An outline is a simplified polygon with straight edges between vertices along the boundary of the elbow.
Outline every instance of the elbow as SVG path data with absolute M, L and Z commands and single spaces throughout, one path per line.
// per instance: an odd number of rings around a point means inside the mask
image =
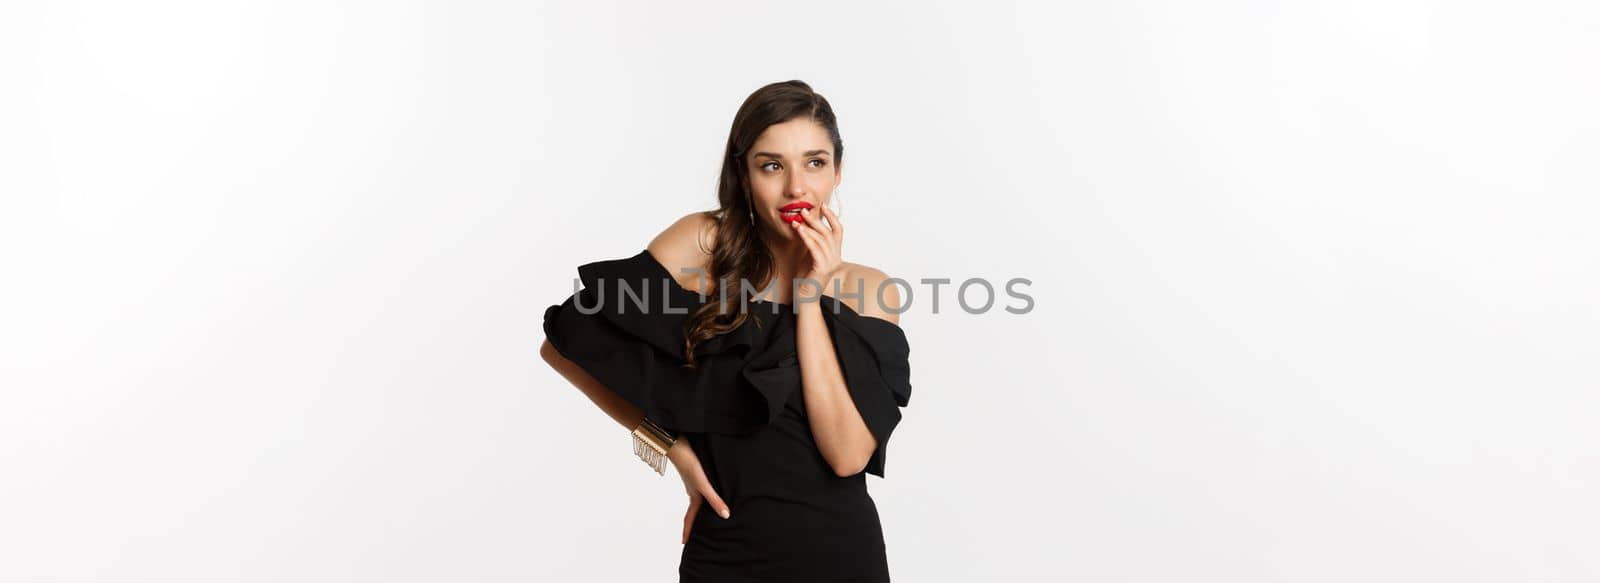
M 540 355 L 542 359 L 553 367 L 555 367 L 565 360 L 565 359 L 547 338 L 540 347 Z
M 829 464 L 836 475 L 841 478 L 850 477 L 863 472 L 870 461 L 876 447 L 873 443 L 873 449 L 869 449 L 846 456 L 835 456 L 842 459 L 835 459 L 829 460 Z
M 833 470 L 838 477 L 843 478 L 851 477 L 864 471 L 867 461 L 863 459 L 858 462 L 853 460 L 847 464 L 835 463 L 831 464 Z

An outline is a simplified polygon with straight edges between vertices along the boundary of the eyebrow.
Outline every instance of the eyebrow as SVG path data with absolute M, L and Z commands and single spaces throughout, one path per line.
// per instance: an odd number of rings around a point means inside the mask
M 818 149 L 816 150 L 810 150 L 803 153 L 802 157 L 807 157 L 819 155 L 831 155 L 830 151 L 823 149 Z M 779 159 L 784 159 L 783 155 L 769 152 L 754 152 L 751 157 L 767 157 Z

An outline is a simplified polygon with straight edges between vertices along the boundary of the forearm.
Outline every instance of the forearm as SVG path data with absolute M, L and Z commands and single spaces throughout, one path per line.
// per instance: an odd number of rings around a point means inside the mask
M 581 367 L 564 357 L 546 340 L 541 347 L 541 357 L 560 374 L 578 388 L 596 405 L 609 416 L 624 427 L 631 430 L 639 424 L 644 415 L 642 409 L 623 398 L 614 391 L 606 387 Z
M 876 447 L 876 442 L 851 397 L 819 302 L 798 302 L 796 306 L 797 324 L 797 356 L 800 366 L 805 406 L 811 430 L 820 452 L 839 475 L 845 476 L 860 472 Z

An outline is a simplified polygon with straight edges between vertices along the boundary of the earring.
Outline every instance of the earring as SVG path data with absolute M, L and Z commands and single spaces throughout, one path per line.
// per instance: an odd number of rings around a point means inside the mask
M 750 225 L 753 226 L 755 225 L 755 220 L 753 214 L 753 200 L 747 197 L 747 212 L 749 217 Z

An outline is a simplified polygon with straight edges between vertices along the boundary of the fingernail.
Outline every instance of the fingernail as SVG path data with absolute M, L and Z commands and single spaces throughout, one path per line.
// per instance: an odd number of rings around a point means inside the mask
M 720 512 L 721 516 L 725 519 L 729 518 L 731 514 L 731 512 L 727 509 L 722 509 Z

